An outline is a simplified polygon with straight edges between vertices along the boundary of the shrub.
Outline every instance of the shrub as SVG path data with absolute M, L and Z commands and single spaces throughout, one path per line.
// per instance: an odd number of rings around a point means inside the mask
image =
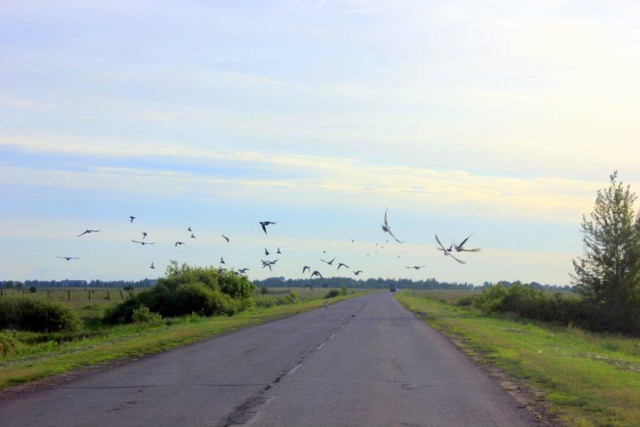
M 16 346 L 16 340 L 13 334 L 4 331 L 0 331 L 0 357 L 6 356 L 12 353 Z
M 37 288 L 35 286 L 31 286 L 29 289 L 30 294 L 31 293 L 35 293 L 37 292 Z
M 75 312 L 71 309 L 57 303 L 30 298 L 17 297 L 13 298 L 7 298 L 0 300 L 0 329 L 11 329 L 26 330 L 38 332 L 53 332 L 64 331 L 73 332 L 82 329 L 82 322 Z
M 133 312 L 143 306 L 163 317 L 172 317 L 188 315 L 192 313 L 201 316 L 224 315 L 230 316 L 251 306 L 253 302 L 252 297 L 255 287 L 247 278 L 232 271 L 219 271 L 213 267 L 203 268 L 189 266 L 184 263 L 181 267 L 173 260 L 167 270 L 166 277 L 159 279 L 156 286 L 145 290 L 117 305 L 106 310 L 104 318 L 105 323 L 129 323 L 133 321 Z
M 339 294 L 340 296 L 340 291 L 339 291 L 336 289 L 331 289 L 325 296 L 325 298 L 330 298 L 337 297 Z
M 148 307 L 144 306 L 140 306 L 139 308 L 133 310 L 132 315 L 132 319 L 133 323 L 145 323 L 160 324 L 162 320 L 162 316 L 160 314 L 150 311 Z

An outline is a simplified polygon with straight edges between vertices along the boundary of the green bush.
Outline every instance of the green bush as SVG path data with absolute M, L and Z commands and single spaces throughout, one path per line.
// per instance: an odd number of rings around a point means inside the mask
M 48 301 L 44 301 L 32 298 L 18 297 L 0 299 L 0 329 L 9 329 L 26 330 L 38 332 L 55 332 L 62 331 L 73 332 L 82 329 L 83 325 L 81 320 L 73 310 L 57 303 Z
M 16 346 L 16 340 L 13 334 L 4 331 L 0 331 L 0 357 L 6 356 L 12 353 Z
M 132 319 L 133 323 L 143 323 L 160 324 L 162 320 L 162 316 L 160 314 L 150 311 L 148 307 L 144 306 L 140 306 L 139 308 L 133 310 L 132 315 Z
M 544 292 L 531 286 L 517 282 L 508 288 L 501 284 L 498 284 L 486 289 L 480 294 L 472 297 L 472 305 L 486 314 L 497 313 L 509 313 L 536 320 L 566 324 L 570 323 L 584 327 L 590 327 L 590 317 L 588 309 L 579 298 L 564 296 L 559 293 L 552 294 Z
M 336 289 L 331 289 L 325 296 L 326 299 L 336 297 L 339 295 L 340 295 L 340 291 L 339 291 Z
M 247 278 L 232 271 L 219 271 L 213 267 L 204 268 L 196 267 L 191 267 L 185 264 L 180 266 L 173 260 L 167 270 L 166 277 L 159 279 L 156 286 L 143 291 L 121 303 L 106 310 L 104 318 L 105 323 L 132 323 L 133 319 L 133 311 L 143 306 L 163 317 L 174 317 L 188 315 L 192 313 L 201 316 L 226 315 L 230 316 L 248 308 L 253 304 L 252 297 L 255 287 Z

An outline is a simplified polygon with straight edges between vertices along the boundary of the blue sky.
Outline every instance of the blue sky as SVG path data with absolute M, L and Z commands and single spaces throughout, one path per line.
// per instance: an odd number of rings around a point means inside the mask
M 217 265 L 223 256 L 227 267 L 249 267 L 249 278 L 300 277 L 305 264 L 331 277 L 336 271 L 319 260 L 334 258 L 364 272 L 360 277 L 402 277 L 476 283 L 506 279 L 568 285 L 572 259 L 582 254 L 581 217 L 593 208 L 596 191 L 605 187 L 613 170 L 634 189 L 640 181 L 637 111 L 640 64 L 640 7 L 635 2 L 535 1 L 528 2 L 402 1 L 61 1 L 24 2 L 8 0 L 0 9 L 0 279 L 137 279 L 160 276 L 170 259 L 197 265 Z M 459 265 L 435 250 L 435 233 L 446 243 L 472 235 L 468 244 L 483 251 L 462 256 L 468 264 Z M 274 253 L 279 246 L 283 252 L 272 273 L 261 268 L 265 247 Z M 380 227 L 387 207 L 392 230 L 405 244 L 390 243 Z M 156 245 L 131 244 L 144 230 Z M 267 238 L 257 222 L 275 220 Z M 101 229 L 100 233 L 75 237 L 86 228 Z M 79 256 L 69 263 L 56 256 Z M 418 272 L 405 266 L 427 264 Z M 173 247 L 177 240 L 185 240 L 186 247 Z

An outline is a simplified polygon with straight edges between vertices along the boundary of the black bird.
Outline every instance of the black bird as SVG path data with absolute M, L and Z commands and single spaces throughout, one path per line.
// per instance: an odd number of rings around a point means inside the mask
M 332 265 L 336 258 L 334 257 L 333 259 L 329 261 L 325 261 L 324 259 L 321 259 L 321 261 L 327 263 L 328 265 Z
M 435 235 L 435 238 L 440 247 L 436 249 L 442 251 L 445 256 L 451 256 L 453 259 L 462 264 L 466 264 L 466 262 L 457 258 L 452 254 L 453 248 L 453 243 L 449 248 L 445 248 L 440 241 L 437 235 Z
M 181 241 L 176 241 L 174 245 L 174 247 L 176 247 L 180 245 L 185 245 L 185 243 Z
M 190 232 L 192 232 L 192 229 L 189 225 L 188 230 Z
M 276 254 L 277 252 L 277 254 L 281 254 L 281 252 L 280 248 L 277 248 Z
M 150 269 L 155 269 L 154 263 L 152 262 L 150 266 Z
M 230 241 L 228 237 L 224 235 L 220 235 L 227 241 L 228 244 L 229 242 Z
M 423 266 L 408 266 L 405 268 L 409 269 L 413 269 L 418 270 L 424 267 L 426 267 L 426 265 L 421 265 Z
M 220 263 L 221 264 L 225 264 L 224 258 L 222 257 L 221 256 Z
M 337 271 L 341 268 L 339 267 L 343 267 L 343 266 L 347 268 L 351 268 L 349 266 L 343 263 L 339 263 L 336 271 Z
M 316 277 L 322 278 L 323 278 L 323 277 L 319 271 L 315 270 L 311 275 L 311 277 L 318 276 Z
M 305 271 L 310 271 L 310 267 L 308 266 L 304 266 L 302 272 L 304 275 Z
M 197 237 L 192 233 L 191 232 L 190 238 L 194 239 Z
M 358 275 L 362 273 L 362 270 L 357 270 L 359 271 L 354 271 L 354 275 L 358 276 Z
M 147 242 L 143 241 L 131 240 L 132 242 L 143 245 L 143 246 L 146 245 L 151 245 L 156 243 L 154 242 Z
M 79 257 L 75 257 L 61 256 L 57 256 L 57 258 L 64 259 L 67 261 L 69 261 L 73 259 L 79 259 Z
M 468 249 L 463 248 L 463 246 L 472 235 L 476 233 L 473 233 L 466 238 L 458 245 L 455 245 L 454 243 L 454 248 L 456 252 L 466 251 L 467 252 L 477 252 L 481 250 L 480 248 Z
M 247 270 L 248 272 L 249 268 L 241 268 L 243 269 L 239 269 L 238 272 L 242 274 L 246 273 Z
M 269 256 L 270 253 L 268 251 L 266 247 L 264 251 L 266 256 Z
M 265 234 L 266 235 L 268 236 L 266 227 L 269 225 L 276 224 L 275 222 L 269 221 L 261 221 L 259 222 Z
M 384 220 L 384 224 L 381 226 L 384 232 L 388 233 L 390 235 L 399 243 L 404 243 L 395 237 L 395 236 L 392 232 L 389 225 L 388 224 L 387 216 L 388 208 L 385 212 Z
M 142 234 L 143 238 L 142 236 L 143 241 L 148 235 L 149 234 L 143 231 Z
M 88 229 L 86 230 L 77 236 L 78 237 L 83 236 L 81 235 L 88 234 L 98 232 L 101 230 L 89 229 Z
M 129 216 L 130 220 L 130 223 L 132 223 L 135 219 L 137 217 L 133 216 Z

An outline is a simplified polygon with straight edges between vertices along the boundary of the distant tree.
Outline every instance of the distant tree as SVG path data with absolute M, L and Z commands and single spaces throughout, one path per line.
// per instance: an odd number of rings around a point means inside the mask
M 628 187 L 618 181 L 616 171 L 610 177 L 610 185 L 606 190 L 598 190 L 594 209 L 588 217 L 583 215 L 581 230 L 584 234 L 584 255 L 573 261 L 575 273 L 572 277 L 575 291 L 581 295 L 584 301 L 592 310 L 596 322 L 593 326 L 606 330 L 636 333 L 640 332 L 640 217 L 634 213 L 633 206 L 637 196 Z

